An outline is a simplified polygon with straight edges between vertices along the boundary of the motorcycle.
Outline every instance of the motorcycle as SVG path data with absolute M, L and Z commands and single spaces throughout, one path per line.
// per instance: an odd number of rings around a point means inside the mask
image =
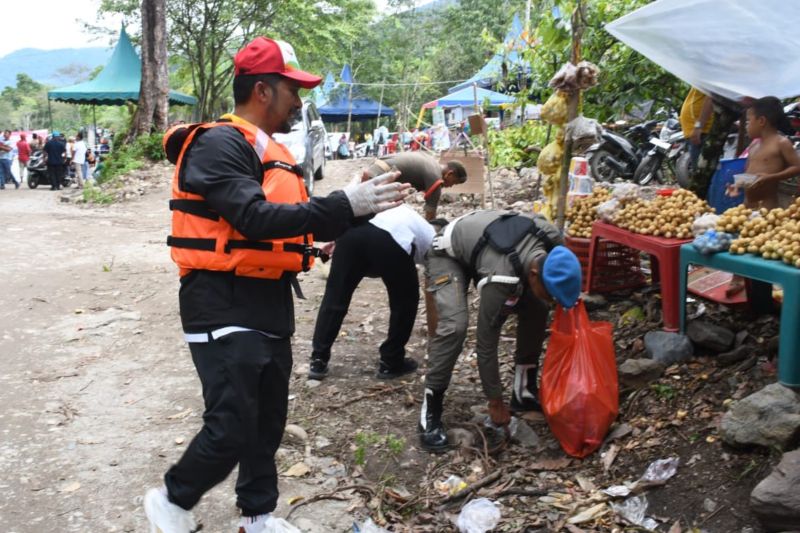
M 29 188 L 34 189 L 38 187 L 40 183 L 46 184 L 50 184 L 44 152 L 41 150 L 36 150 L 31 155 L 27 165 L 27 172 L 28 174 L 27 181 Z M 73 181 L 68 172 L 64 172 L 61 181 L 61 186 L 65 188 L 70 186 Z
M 664 123 L 658 136 L 651 138 L 649 142 L 652 147 L 643 158 L 639 164 L 634 174 L 634 181 L 640 185 L 647 185 L 654 180 L 663 184 L 667 179 L 668 173 L 675 178 L 682 187 L 688 187 L 689 161 L 689 153 L 679 120 L 670 117 Z
M 611 182 L 617 179 L 633 180 L 635 172 L 641 160 L 649 149 L 649 141 L 652 131 L 657 123 L 656 119 L 630 127 L 621 134 L 604 129 L 601 141 L 591 146 L 586 153 L 592 176 L 596 181 Z

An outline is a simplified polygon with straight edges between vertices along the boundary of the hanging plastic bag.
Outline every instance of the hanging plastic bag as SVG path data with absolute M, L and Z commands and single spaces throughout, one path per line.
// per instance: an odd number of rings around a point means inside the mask
M 537 162 L 537 166 L 540 172 L 541 173 L 549 175 L 554 174 L 560 174 L 564 150 L 562 144 L 555 140 L 544 147 L 538 157 Z
M 542 106 L 540 113 L 541 119 L 549 123 L 556 125 L 563 125 L 567 120 L 568 111 L 567 108 L 567 98 L 566 94 L 559 91 L 555 91 Z
M 577 305 L 569 310 L 557 307 L 544 362 L 540 392 L 542 407 L 549 426 L 567 454 L 580 458 L 587 456 L 599 447 L 618 413 L 619 393 L 612 325 L 605 322 L 591 322 L 581 300 Z

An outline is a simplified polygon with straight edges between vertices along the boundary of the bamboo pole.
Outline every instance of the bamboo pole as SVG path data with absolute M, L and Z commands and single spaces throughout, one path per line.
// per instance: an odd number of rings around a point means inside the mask
M 481 119 L 482 125 L 482 141 L 484 152 L 484 165 L 486 168 L 486 174 L 489 185 L 491 205 L 493 209 L 495 206 L 495 201 L 492 178 L 488 168 L 489 158 L 489 151 L 487 131 L 487 125 L 483 117 L 483 112 L 479 105 L 477 95 L 477 83 L 473 83 L 473 92 L 475 111 Z M 485 197 L 482 202 L 482 208 L 485 208 Z
M 567 200 L 569 167 L 572 155 L 572 138 L 566 137 L 559 186 L 559 192 L 556 215 L 556 224 L 559 230 L 563 232 L 565 224 L 566 200 Z M 581 40 L 584 29 L 585 7 L 583 0 L 579 0 L 572 17 L 572 24 L 573 32 L 571 58 L 572 63 L 576 65 L 580 61 L 581 53 Z M 567 123 L 577 117 L 580 100 L 580 90 L 577 90 L 569 95 Z

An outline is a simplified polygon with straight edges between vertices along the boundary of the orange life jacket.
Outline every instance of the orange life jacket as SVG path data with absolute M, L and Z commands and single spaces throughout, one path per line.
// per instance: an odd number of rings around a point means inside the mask
M 163 143 L 169 159 L 176 164 L 172 182 L 172 198 L 169 203 L 172 214 L 172 233 L 167 239 L 173 261 L 180 267 L 180 275 L 184 276 L 194 269 L 221 271 L 231 271 L 240 276 L 278 280 L 285 272 L 307 271 L 313 264 L 315 252 L 312 234 L 289 238 L 254 241 L 247 239 L 208 205 L 202 196 L 183 190 L 182 166 L 188 149 L 200 133 L 215 127 L 232 127 L 237 129 L 254 149 L 263 163 L 264 172 L 261 186 L 266 197 L 270 202 L 291 204 L 309 201 L 301 171 L 288 149 L 251 124 L 234 117 L 233 121 L 176 126 L 165 134 Z

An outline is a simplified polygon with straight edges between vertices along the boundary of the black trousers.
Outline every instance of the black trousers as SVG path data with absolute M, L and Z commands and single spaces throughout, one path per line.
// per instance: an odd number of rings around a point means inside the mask
M 380 347 L 380 363 L 389 368 L 396 368 L 404 362 L 405 346 L 412 332 L 419 302 L 419 282 L 413 259 L 386 231 L 367 222 L 349 230 L 337 240 L 324 296 L 317 317 L 312 346 L 312 357 L 328 361 L 331 354 L 331 348 L 338 334 L 356 288 L 364 277 L 381 277 L 388 292 L 390 312 L 388 335 Z
M 280 444 L 287 416 L 288 390 L 292 364 L 290 339 L 271 339 L 257 332 L 239 332 L 230 334 L 210 343 L 190 343 L 192 358 L 201 381 L 205 407 L 202 428 L 189 445 L 183 456 L 164 476 L 170 501 L 187 510 L 191 509 L 208 490 L 225 479 L 238 462 L 239 470 L 236 486 L 237 504 L 245 517 L 273 512 L 277 504 L 278 486 L 274 455 Z
M 51 165 L 47 164 L 47 173 L 51 184 L 51 188 L 57 190 L 61 188 L 61 180 L 63 175 L 64 167 L 63 165 Z

